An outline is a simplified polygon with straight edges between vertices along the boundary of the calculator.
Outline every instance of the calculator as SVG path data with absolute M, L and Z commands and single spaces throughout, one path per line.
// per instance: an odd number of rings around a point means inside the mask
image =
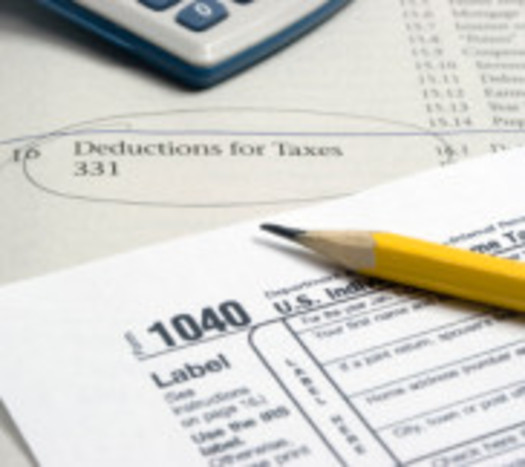
M 193 87 L 208 87 L 246 68 L 293 41 L 337 12 L 352 0 L 37 0 L 41 3 L 112 42 L 141 57 L 183 83 Z

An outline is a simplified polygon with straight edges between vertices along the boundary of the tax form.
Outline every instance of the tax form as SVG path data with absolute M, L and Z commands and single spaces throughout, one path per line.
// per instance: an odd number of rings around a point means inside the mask
M 0 289 L 0 375 L 3 396 L 13 419 L 42 467 L 127 466 L 383 466 L 516 466 L 525 463 L 525 345 L 523 316 L 364 278 L 337 269 L 304 251 L 258 233 L 259 222 L 252 222 L 145 249 Z M 348 198 L 285 214 L 270 220 L 302 227 L 383 229 L 521 260 L 525 253 L 524 169 L 525 150 L 489 156 L 420 175 Z

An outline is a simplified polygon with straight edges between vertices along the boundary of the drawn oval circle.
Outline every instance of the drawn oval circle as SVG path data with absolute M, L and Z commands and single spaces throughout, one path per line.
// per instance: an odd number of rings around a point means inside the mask
M 438 161 L 436 146 L 447 144 L 442 139 L 414 125 L 372 117 L 320 111 L 234 108 L 228 109 L 177 110 L 147 114 L 132 114 L 109 117 L 72 125 L 53 132 L 32 143 L 41 156 L 26 159 L 24 165 L 26 177 L 37 187 L 55 195 L 89 201 L 176 207 L 219 207 L 291 203 L 337 197 L 358 191 L 388 179 L 406 175 L 436 165 Z

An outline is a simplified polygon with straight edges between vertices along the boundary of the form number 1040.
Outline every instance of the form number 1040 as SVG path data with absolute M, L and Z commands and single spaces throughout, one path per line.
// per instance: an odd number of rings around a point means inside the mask
M 174 315 L 168 322 L 160 321 L 155 322 L 152 326 L 147 329 L 148 333 L 155 335 L 168 347 L 175 347 L 181 342 L 189 342 L 201 340 L 209 334 L 218 333 L 224 333 L 246 327 L 250 325 L 252 321 L 251 317 L 242 305 L 235 301 L 227 301 L 215 307 L 208 307 L 204 308 L 195 316 L 191 314 L 180 314 Z

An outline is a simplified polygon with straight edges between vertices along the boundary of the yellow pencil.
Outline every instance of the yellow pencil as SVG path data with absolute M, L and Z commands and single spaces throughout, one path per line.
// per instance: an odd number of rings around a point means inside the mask
M 415 239 L 390 233 L 359 231 L 306 231 L 270 224 L 264 224 L 260 228 L 298 243 L 344 267 L 366 275 L 478 302 L 510 309 L 525 312 L 525 263 L 510 260 Z

